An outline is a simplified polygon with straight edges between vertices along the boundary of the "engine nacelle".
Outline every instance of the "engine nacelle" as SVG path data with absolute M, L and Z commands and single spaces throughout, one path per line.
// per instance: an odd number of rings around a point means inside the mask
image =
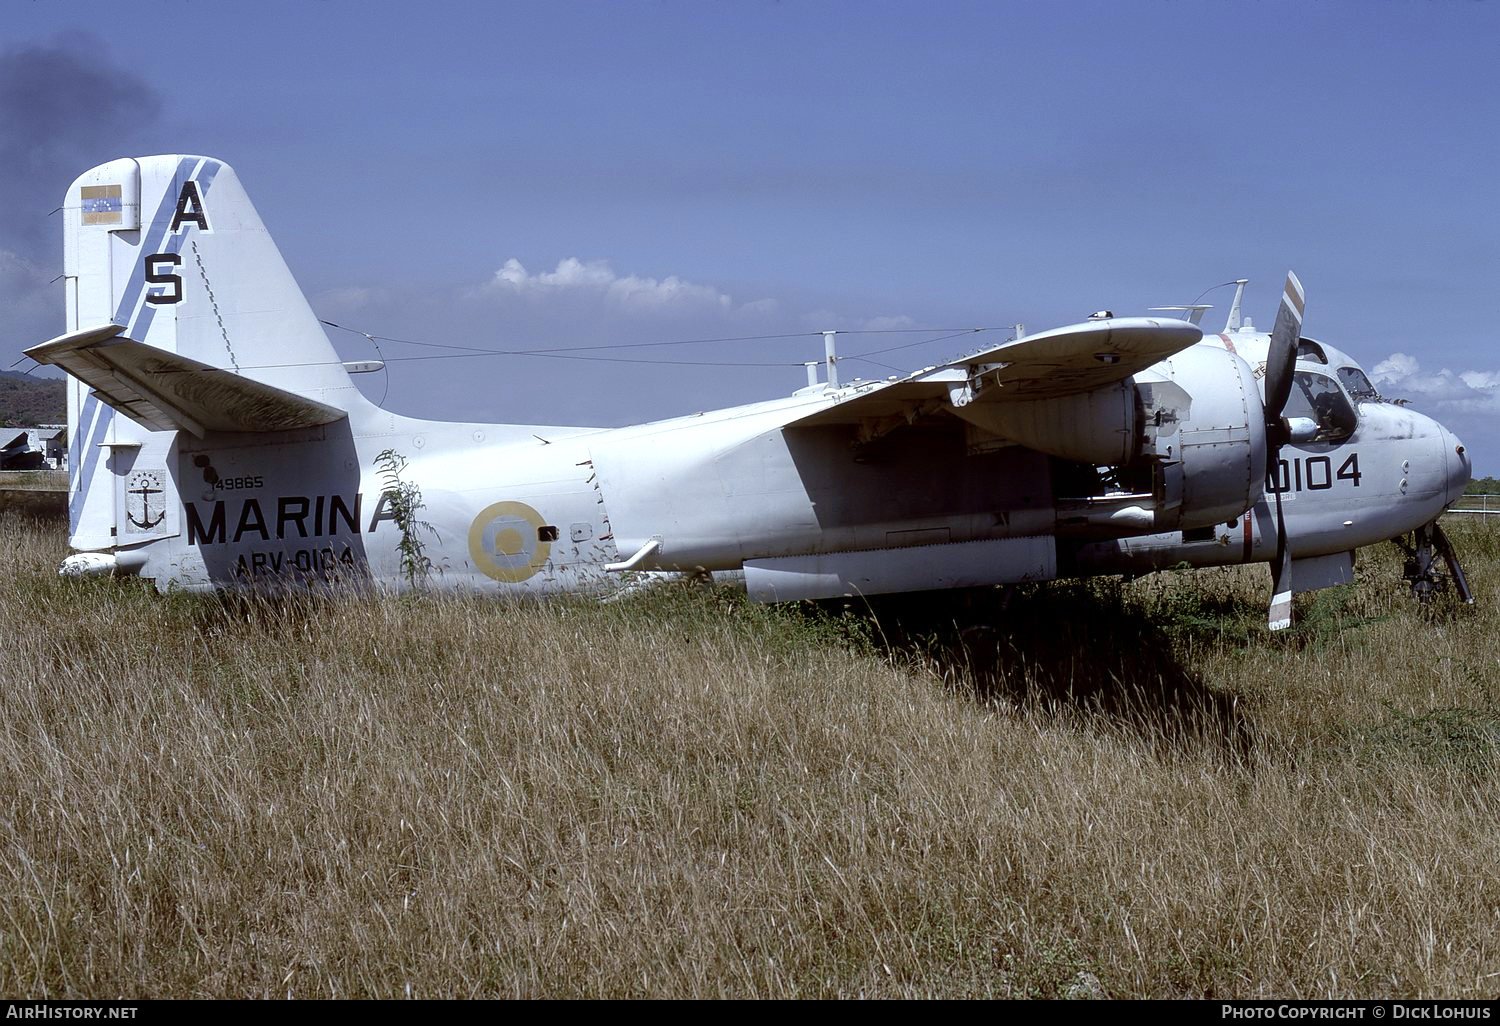
M 1204 527 L 1240 516 L 1260 498 L 1264 490 L 1267 451 L 1263 408 L 1253 371 L 1241 357 L 1215 345 L 1199 343 L 1135 376 L 1136 390 L 1141 399 L 1142 453 L 1156 464 L 1153 482 L 1157 530 Z
M 1125 533 L 1204 527 L 1240 516 L 1261 497 L 1265 479 L 1266 449 L 1263 407 L 1253 370 L 1241 357 L 1219 346 L 1200 342 L 1124 381 L 1085 393 L 1037 400 L 975 402 L 954 411 L 970 425 L 972 450 L 1017 444 L 1088 468 L 1125 468 L 1112 486 L 1077 492 L 1073 481 L 1057 497 L 1059 530 L 1074 528 L 1088 532 Z M 1120 488 L 1120 480 L 1133 481 L 1133 487 Z

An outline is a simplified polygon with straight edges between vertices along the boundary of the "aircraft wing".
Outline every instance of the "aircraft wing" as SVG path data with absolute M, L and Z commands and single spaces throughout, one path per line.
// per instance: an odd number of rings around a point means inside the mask
M 121 336 L 122 325 L 109 324 L 65 335 L 25 351 L 36 362 L 60 367 L 92 388 L 104 402 L 153 430 L 184 430 L 200 437 L 210 431 L 239 432 L 279 431 L 330 424 L 348 416 L 344 410 Z
M 1200 341 L 1202 334 L 1200 327 L 1181 320 L 1163 318 L 1109 318 L 1055 329 L 992 347 L 880 387 L 858 392 L 796 422 L 804 424 L 846 423 L 908 411 L 925 404 L 964 406 L 971 402 L 1005 402 L 1046 399 L 1088 392 L 1124 379 Z

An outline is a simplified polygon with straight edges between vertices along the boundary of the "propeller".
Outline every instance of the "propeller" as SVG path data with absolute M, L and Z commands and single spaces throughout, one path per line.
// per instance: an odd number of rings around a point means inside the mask
M 1291 565 L 1282 501 L 1285 482 L 1280 480 L 1280 450 L 1290 437 L 1290 431 L 1282 415 L 1294 383 L 1295 365 L 1306 295 L 1295 273 L 1289 271 L 1273 329 L 1266 362 L 1265 385 L 1265 407 L 1268 471 L 1268 480 L 1277 480 L 1279 485 L 1276 494 L 1277 547 L 1272 569 L 1272 596 L 1268 617 L 1269 630 L 1287 629 L 1291 623 L 1292 592 Z

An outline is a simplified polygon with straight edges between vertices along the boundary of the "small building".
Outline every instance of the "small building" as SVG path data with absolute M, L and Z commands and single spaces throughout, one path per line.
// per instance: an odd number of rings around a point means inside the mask
M 65 425 L 52 424 L 30 427 L 0 428 L 0 470 L 67 469 L 67 431 Z

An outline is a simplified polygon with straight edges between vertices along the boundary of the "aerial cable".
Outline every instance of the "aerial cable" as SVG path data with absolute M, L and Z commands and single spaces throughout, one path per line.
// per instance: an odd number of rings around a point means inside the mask
M 501 350 L 447 343 L 440 343 L 383 336 L 373 336 L 365 332 L 322 319 L 323 324 L 370 338 L 378 338 L 391 342 L 422 347 L 456 350 L 480 354 L 501 355 L 540 355 L 635 348 L 643 348 L 716 343 L 772 340 L 804 337 L 821 336 L 821 332 L 803 332 L 717 338 L 702 338 L 666 341 L 559 347 L 542 349 L 514 350 Z
M 711 337 L 675 340 L 510 350 L 488 348 L 375 335 L 327 320 L 320 320 L 324 325 L 360 335 L 372 341 L 379 339 L 400 344 L 457 351 L 462 353 L 503 356 L 548 355 L 702 344 L 779 340 L 822 336 L 822 331 L 768 334 L 751 336 Z M 998 328 L 898 328 L 894 329 L 861 329 L 841 330 L 837 334 L 929 334 L 935 331 L 945 333 L 938 337 L 870 352 L 859 356 L 876 355 L 978 332 L 1002 330 Z M 777 363 L 750 365 L 784 366 Z M 634 361 L 669 363 L 669 361 Z M 394 359 L 418 359 L 412 357 Z
M 386 362 L 408 362 L 473 358 L 487 356 L 532 357 L 593 362 L 602 362 L 662 366 L 770 367 L 803 367 L 801 362 L 748 362 L 633 359 L 626 357 L 611 357 L 541 351 L 480 351 L 416 356 L 392 357 Z
M 805 332 L 599 345 L 511 350 L 506 350 L 421 341 L 374 334 L 326 320 L 320 320 L 321 324 L 361 336 L 371 344 L 384 367 L 393 362 L 470 358 L 486 356 L 533 357 L 645 365 L 750 368 L 795 368 L 804 366 L 804 362 L 764 361 L 701 361 L 636 359 L 589 354 L 603 351 L 687 345 L 819 337 L 823 332 Z M 958 329 L 913 328 L 840 330 L 838 334 L 927 334 L 935 330 L 946 333 L 899 345 L 841 357 L 845 360 L 859 360 L 901 375 L 905 370 L 869 358 L 878 355 L 917 347 L 971 334 L 1002 330 L 998 328 L 981 327 Z M 379 341 L 456 351 L 425 356 L 384 356 Z M 294 367 L 318 365 L 317 361 L 258 366 Z M 389 391 L 390 379 L 386 368 L 382 402 Z M 11 367 L 28 359 L 23 355 Z M 38 368 L 32 366 L 25 375 Z
M 845 357 L 841 359 L 860 359 L 929 344 L 976 333 L 1003 330 L 999 328 L 987 327 L 951 330 L 950 333 L 896 346 L 870 351 L 866 353 Z M 926 329 L 930 330 L 947 331 L 950 329 Z

